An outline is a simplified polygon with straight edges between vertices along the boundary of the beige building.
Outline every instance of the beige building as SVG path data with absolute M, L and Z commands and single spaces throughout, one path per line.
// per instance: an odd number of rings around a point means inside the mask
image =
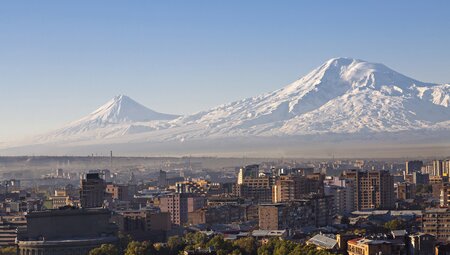
M 415 192 L 416 188 L 415 184 L 411 183 L 404 182 L 402 183 L 397 183 L 395 186 L 396 193 L 397 199 L 402 200 L 411 199 L 415 197 Z
M 374 170 L 369 171 L 352 170 L 345 172 L 344 177 L 352 181 L 353 182 L 354 202 L 354 207 L 356 210 L 379 209 L 392 209 L 395 205 L 395 197 L 393 176 L 388 171 L 382 170 L 378 171 Z
M 237 182 L 238 185 L 240 185 L 244 183 L 244 179 L 247 178 L 257 178 L 259 175 L 259 165 L 255 165 L 250 165 L 240 168 L 238 175 Z
M 440 201 L 440 206 L 443 207 L 447 207 L 449 206 L 450 198 L 450 184 L 448 183 L 442 183 L 440 187 L 440 197 L 439 195 Z
M 446 208 L 434 208 L 432 209 L 424 210 L 422 222 L 423 233 L 427 234 L 434 235 L 438 241 L 443 241 L 445 242 L 450 241 L 450 209 Z
M 198 209 L 202 208 L 205 204 L 205 198 L 201 196 L 195 194 L 185 193 L 174 193 L 161 198 L 159 205 L 161 212 L 166 212 L 170 213 L 171 221 L 174 224 L 178 225 L 182 225 L 188 222 L 188 213 L 193 212 Z
M 70 205 L 70 198 L 67 196 L 50 196 L 49 199 L 51 203 L 52 207 L 52 209 L 57 209 L 65 206 Z
M 258 203 L 268 203 L 272 201 L 272 186 L 271 179 L 268 175 L 264 177 L 251 178 L 249 177 L 244 179 L 242 184 L 237 184 L 237 192 L 240 197 L 245 198 L 251 199 Z
M 110 194 L 112 198 L 112 199 L 117 200 L 124 201 L 128 201 L 130 198 L 131 197 L 129 193 L 128 187 L 127 185 L 113 184 L 107 184 L 106 187 L 106 193 Z
M 324 190 L 323 180 L 324 182 L 324 176 L 320 174 L 311 174 L 306 176 L 300 175 L 292 175 L 280 176 L 275 182 L 272 188 L 272 202 L 275 203 L 286 202 L 302 198 L 306 195 L 312 193 L 323 194 Z
M 307 194 L 306 185 L 306 177 L 298 175 L 292 175 L 294 176 L 288 175 L 290 176 L 280 176 L 278 180 L 276 180 L 275 184 L 272 188 L 272 202 L 275 203 L 286 202 L 301 198 L 301 196 Z
M 308 199 L 297 200 L 285 203 L 267 204 L 263 204 L 259 205 L 259 228 L 262 230 L 273 230 L 296 229 L 308 226 L 320 227 L 330 225 L 335 214 L 333 200 L 332 196 L 315 196 Z
M 347 251 L 349 255 L 379 255 L 381 254 L 386 255 L 384 254 L 388 255 L 394 254 L 391 248 L 392 248 L 392 244 L 389 242 L 382 240 L 373 240 L 362 238 L 356 238 L 358 239 L 353 239 L 348 241 L 347 246 Z
M 450 160 L 434 160 L 432 164 L 433 168 L 433 172 L 432 174 L 436 176 L 450 176 Z

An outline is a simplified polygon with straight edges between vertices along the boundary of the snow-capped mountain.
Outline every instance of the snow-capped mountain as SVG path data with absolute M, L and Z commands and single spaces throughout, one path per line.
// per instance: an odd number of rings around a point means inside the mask
M 160 113 L 154 111 L 149 109 L 133 100 L 127 96 L 123 95 L 120 95 L 115 97 L 92 113 L 76 122 L 82 125 L 89 125 L 93 124 L 98 125 L 103 125 L 127 122 L 141 122 L 157 120 L 168 120 L 173 119 L 180 116 L 175 115 Z
M 438 132 L 440 137 L 444 134 L 450 138 L 450 84 L 437 84 L 421 82 L 403 75 L 383 65 L 350 58 L 335 58 L 328 61 L 305 76 L 281 89 L 258 96 L 222 105 L 209 110 L 182 117 L 154 112 L 125 96 L 118 96 L 86 117 L 53 132 L 39 136 L 27 144 L 58 144 L 58 146 L 77 146 L 117 144 L 142 144 L 169 143 L 173 145 L 217 140 L 232 139 L 235 147 L 242 139 L 251 140 L 266 139 L 271 144 L 277 139 L 292 142 L 299 141 L 304 137 L 336 137 L 340 140 L 347 140 L 353 137 L 364 140 L 372 140 L 376 137 L 383 137 L 387 134 L 401 134 L 395 139 L 406 139 L 417 138 L 417 132 L 424 134 L 423 141 L 430 137 L 431 132 Z
M 347 58 L 336 58 L 328 61 L 302 78 L 279 90 L 259 96 L 220 106 L 211 110 L 182 118 L 183 125 L 204 124 L 208 127 L 202 134 L 225 136 L 233 135 L 296 135 L 326 133 L 385 132 L 390 132 L 428 128 L 436 128 L 446 124 L 450 119 L 450 84 L 439 85 L 417 81 L 394 71 L 384 65 L 371 63 L 365 61 Z
M 142 105 L 125 95 L 118 95 L 87 116 L 71 123 L 64 127 L 49 133 L 37 137 L 37 141 L 44 142 L 73 141 L 87 139 L 102 139 L 120 136 L 137 132 L 149 131 L 157 128 L 160 124 L 164 126 L 161 121 L 171 120 L 180 117 L 177 115 L 167 114 L 156 112 Z M 145 123 L 144 125 L 139 123 Z

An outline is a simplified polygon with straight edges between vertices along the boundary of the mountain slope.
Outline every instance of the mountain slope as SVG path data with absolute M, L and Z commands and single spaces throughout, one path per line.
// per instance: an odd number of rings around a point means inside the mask
M 165 121 L 175 119 L 178 115 L 167 114 L 156 112 L 147 108 L 125 95 L 120 95 L 115 97 L 89 115 L 71 123 L 64 127 L 55 131 L 37 137 L 37 142 L 52 142 L 91 139 L 101 139 L 126 135 L 138 132 L 149 131 L 158 128 L 159 121 Z M 145 123 L 145 125 L 138 124 Z
M 204 124 L 208 126 L 208 130 L 203 132 L 207 135 L 277 135 L 328 133 L 380 132 L 385 131 L 391 132 L 427 128 L 433 128 L 437 124 L 450 119 L 449 99 L 450 95 L 450 85 L 439 85 L 421 82 L 407 77 L 392 70 L 381 64 L 374 64 L 359 60 L 344 58 L 336 58 L 328 61 L 304 77 L 279 90 L 259 96 L 220 106 L 211 110 L 182 118 L 183 125 Z
M 262 138 L 268 147 L 275 143 L 282 147 L 284 143 L 298 144 L 303 138 L 320 142 L 320 136 L 325 142 L 354 140 L 371 141 L 383 139 L 402 141 L 433 142 L 428 138 L 439 139 L 446 135 L 450 137 L 450 84 L 437 84 L 421 82 L 403 75 L 383 65 L 350 58 L 334 58 L 326 62 L 302 78 L 283 88 L 269 93 L 219 106 L 209 110 L 181 117 L 175 115 L 161 114 L 148 109 L 125 96 L 118 96 L 91 114 L 56 131 L 40 136 L 27 144 L 56 144 L 60 146 L 102 146 L 126 144 L 147 150 L 150 145 L 163 144 L 178 149 L 181 144 L 196 143 L 199 149 L 208 152 L 214 141 L 220 141 L 228 146 L 237 146 L 245 140 L 249 148 Z
M 76 122 L 84 124 L 88 123 L 102 125 L 106 125 L 112 123 L 135 122 L 140 122 L 158 120 L 168 120 L 173 119 L 179 117 L 175 115 L 159 113 L 149 109 L 133 100 L 127 96 L 123 95 L 120 95 L 115 97 L 92 113 Z

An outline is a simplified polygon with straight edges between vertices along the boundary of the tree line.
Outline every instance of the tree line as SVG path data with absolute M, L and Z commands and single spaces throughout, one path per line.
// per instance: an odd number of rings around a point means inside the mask
M 234 240 L 225 240 L 222 235 L 217 235 L 210 237 L 202 233 L 198 232 L 196 233 L 188 233 L 182 237 L 178 236 L 174 236 L 169 238 L 166 244 L 156 244 L 146 241 L 140 242 L 131 240 L 130 236 L 121 236 L 119 245 L 104 244 L 90 251 L 88 255 L 175 255 L 184 254 L 184 251 L 196 251 L 194 250 L 212 251 L 211 254 L 224 255 L 230 254 L 235 255 L 325 255 L 335 254 L 325 250 L 318 250 L 316 246 L 303 243 L 298 243 L 288 240 L 282 240 L 278 238 L 273 238 L 264 243 L 258 242 L 254 237 L 247 237 Z

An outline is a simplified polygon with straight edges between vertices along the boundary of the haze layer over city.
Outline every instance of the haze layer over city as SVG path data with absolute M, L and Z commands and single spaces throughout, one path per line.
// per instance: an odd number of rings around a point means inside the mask
M 322 255 L 337 254 L 360 255 L 433 255 L 450 254 L 450 62 L 450 3 L 445 1 L 150 1 L 42 1 L 31 2 L 5 1 L 0 6 L 0 255 L 155 255 L 202 254 L 269 255 Z

